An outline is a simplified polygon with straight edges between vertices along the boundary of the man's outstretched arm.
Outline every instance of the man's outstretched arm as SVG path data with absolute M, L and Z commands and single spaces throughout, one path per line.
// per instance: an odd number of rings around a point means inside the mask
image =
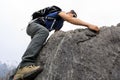
M 58 15 L 62 17 L 64 20 L 68 22 L 76 25 L 80 25 L 88 27 L 88 28 L 97 32 L 99 32 L 99 28 L 95 25 L 85 22 L 77 18 L 73 17 L 72 17 L 68 15 L 64 12 L 60 12 Z

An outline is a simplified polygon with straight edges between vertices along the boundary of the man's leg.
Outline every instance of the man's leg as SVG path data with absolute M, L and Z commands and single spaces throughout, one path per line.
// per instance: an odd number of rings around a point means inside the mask
M 40 26 L 36 24 L 37 25 L 35 26 L 39 26 L 39 28 L 40 29 L 36 31 L 34 36 L 33 36 L 32 40 L 29 45 L 25 53 L 22 58 L 22 63 L 21 61 L 20 67 L 23 67 L 29 65 L 34 65 L 36 58 L 39 53 L 39 52 L 41 49 L 43 45 L 43 44 L 46 40 L 49 34 L 49 32 L 46 28 L 41 25 Z
M 41 25 L 34 23 L 33 22 L 32 26 L 29 27 L 35 27 L 30 29 L 33 29 L 34 34 L 33 32 L 32 36 L 33 36 L 32 40 L 29 45 L 25 53 L 22 58 L 22 60 L 18 68 L 18 72 L 17 70 L 15 77 L 14 75 L 14 80 L 20 79 L 22 76 L 24 79 L 23 75 L 24 77 L 24 74 L 30 73 L 35 71 L 36 70 L 41 70 L 39 68 L 41 67 L 39 66 L 35 66 L 35 62 L 36 58 L 39 53 L 39 52 L 41 49 L 43 45 L 43 44 L 46 40 L 49 34 L 49 32 L 46 28 Z M 36 29 L 38 30 L 34 31 L 35 29 L 33 28 L 38 28 Z M 32 65 L 34 66 L 31 66 Z

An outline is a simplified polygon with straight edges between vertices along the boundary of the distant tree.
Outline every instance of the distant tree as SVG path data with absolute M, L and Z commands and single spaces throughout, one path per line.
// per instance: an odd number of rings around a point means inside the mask
M 9 80 L 10 74 L 11 76 L 13 72 L 15 67 L 13 66 L 9 66 L 5 63 L 1 63 L 0 61 L 0 80 Z

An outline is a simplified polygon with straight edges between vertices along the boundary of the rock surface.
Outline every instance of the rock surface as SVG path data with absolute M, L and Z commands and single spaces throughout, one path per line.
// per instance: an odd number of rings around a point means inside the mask
M 113 27 L 102 27 L 99 33 L 96 33 L 87 29 L 77 29 L 73 31 L 64 32 L 62 31 L 57 32 L 51 36 L 46 44 L 41 51 L 36 62 L 36 63 L 40 65 L 44 65 L 44 69 L 43 72 L 38 75 L 35 79 L 36 80 L 120 80 L 120 27 L 115 26 Z

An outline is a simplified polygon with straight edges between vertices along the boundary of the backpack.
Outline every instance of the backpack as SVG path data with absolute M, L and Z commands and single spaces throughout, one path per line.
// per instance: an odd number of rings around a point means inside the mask
M 57 11 L 61 11 L 61 9 L 59 7 L 55 6 L 50 6 L 52 7 L 47 7 L 38 11 L 33 13 L 32 16 L 32 20 L 40 17 L 44 17 L 50 13 L 57 12 Z

